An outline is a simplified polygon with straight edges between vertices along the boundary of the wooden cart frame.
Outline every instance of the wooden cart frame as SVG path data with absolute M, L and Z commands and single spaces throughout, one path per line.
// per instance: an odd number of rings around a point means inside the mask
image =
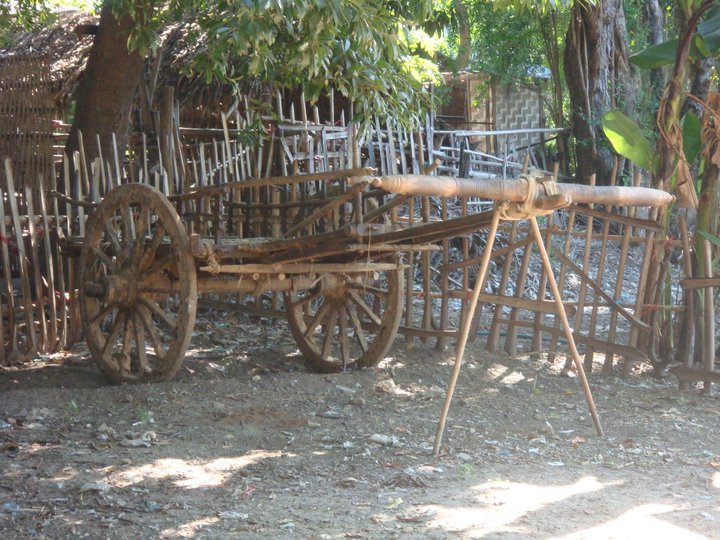
M 593 188 L 524 179 L 505 181 L 472 181 L 424 176 L 373 178 L 367 168 L 248 181 L 208 187 L 169 197 L 145 184 L 124 184 L 112 190 L 94 209 L 87 222 L 85 236 L 73 242 L 80 247 L 79 276 L 79 302 L 85 337 L 95 362 L 110 380 L 117 383 L 167 380 L 180 368 L 192 335 L 199 293 L 250 293 L 258 296 L 268 291 L 282 292 L 288 323 L 301 352 L 315 369 L 326 372 L 376 365 L 388 351 L 400 325 L 404 303 L 404 268 L 401 258 L 402 252 L 440 249 L 433 242 L 474 231 L 492 223 L 494 211 L 395 231 L 383 216 L 412 195 L 470 195 L 520 202 L 543 213 L 576 202 L 613 201 L 622 204 L 667 204 L 658 200 L 658 192 L 636 188 Z M 186 202 L 210 196 L 233 203 L 236 193 L 266 187 L 285 190 L 312 185 L 322 196 L 321 202 L 296 215 L 295 221 L 270 239 L 242 235 L 210 239 L 192 231 L 192 223 L 178 212 Z M 400 195 L 386 200 L 389 191 Z

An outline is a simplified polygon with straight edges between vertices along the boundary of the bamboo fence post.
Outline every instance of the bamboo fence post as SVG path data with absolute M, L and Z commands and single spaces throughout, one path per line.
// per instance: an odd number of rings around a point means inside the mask
M 565 237 L 565 241 L 563 245 L 563 255 L 569 258 L 570 255 L 572 236 L 571 232 L 574 227 L 576 219 L 576 212 L 573 208 L 569 214 L 566 230 L 564 231 Z M 549 363 L 553 363 L 555 359 L 559 339 L 557 333 L 553 333 L 551 336 L 547 358 Z M 561 262 L 556 283 L 557 283 L 559 290 L 564 290 L 567 271 L 567 265 L 563 262 Z M 554 317 L 553 324 L 553 328 L 559 328 L 560 324 L 558 317 Z M 566 361 L 565 368 L 566 370 L 570 367 Z
M 11 273 L 11 261 L 8 247 L 10 240 L 7 232 L 5 220 L 4 193 L 0 185 L 0 233 L 1 237 L 0 246 L 0 252 L 2 256 L 3 275 L 5 283 L 7 304 L 8 328 L 8 335 L 10 351 L 10 359 L 16 360 L 19 356 L 18 341 L 16 319 L 16 310 L 14 294 L 14 288 Z M 4 340 L 2 344 L 4 354 Z M 11 197 L 8 192 L 8 199 Z
M 498 351 L 500 338 L 501 326 L 507 321 L 503 317 L 503 306 L 497 304 L 494 309 L 493 318 L 486 345 L 486 350 L 493 352 Z M 506 256 L 503 265 L 503 270 L 498 290 L 500 295 L 503 295 L 509 280 L 512 268 L 512 263 L 514 256 L 514 251 L 509 251 Z M 511 222 L 511 228 L 509 242 L 511 244 L 515 243 L 517 232 L 517 221 Z
M 703 314 L 704 318 L 703 339 L 703 367 L 706 372 L 710 372 L 714 371 L 715 352 L 715 338 L 714 333 L 715 323 L 714 290 L 712 286 L 704 287 L 704 305 Z M 703 265 L 706 276 L 712 276 L 713 271 L 712 266 L 712 247 L 707 238 L 703 240 L 705 244 Z M 703 386 L 703 392 L 707 394 L 712 394 L 712 382 L 708 379 L 704 379 Z
M 406 273 L 405 321 L 407 327 L 412 329 L 414 321 L 414 252 L 407 252 L 408 263 Z M 408 201 L 408 219 L 409 227 L 414 226 L 415 196 Z M 414 342 L 414 338 L 411 334 L 406 334 L 406 342 L 409 346 Z
M 63 258 L 56 243 L 53 243 L 55 248 L 55 255 L 54 260 L 57 261 L 57 279 L 60 290 L 60 296 L 59 309 L 61 316 L 60 320 L 61 324 L 59 332 L 59 346 L 62 350 L 68 346 L 68 319 L 70 315 L 67 304 L 67 293 L 65 285 L 65 271 Z M 59 230 L 61 227 L 61 221 L 57 197 L 53 197 L 52 203 L 53 205 L 53 212 L 55 219 L 55 225 Z M 66 219 L 70 219 L 71 216 L 66 216 Z
M 516 307 L 512 307 L 508 319 L 508 324 L 504 350 L 511 356 L 517 355 L 517 338 L 516 325 L 519 315 L 519 309 Z M 524 296 L 524 290 L 531 258 L 532 250 L 532 243 L 528 243 L 525 247 L 521 264 L 515 283 L 515 291 L 514 296 L 519 298 Z
M 423 299 L 423 320 L 422 327 L 427 330 L 432 329 L 432 299 L 430 295 L 431 285 L 430 252 L 424 252 L 421 254 L 422 260 L 423 290 L 425 293 Z M 421 201 L 422 222 L 426 223 L 430 223 L 430 198 L 427 196 L 422 196 Z
M 685 292 L 686 298 L 685 302 L 686 306 L 685 317 L 684 339 L 685 345 L 680 354 L 679 362 L 686 367 L 691 368 L 693 364 L 694 350 L 694 340 L 692 337 L 696 334 L 695 307 L 695 292 L 691 290 Z M 683 250 L 683 267 L 686 278 L 693 278 L 692 259 L 690 245 L 690 237 L 688 232 L 687 215 L 683 212 L 679 217 L 679 226 Z M 679 390 L 688 390 L 690 387 L 690 381 L 679 380 Z M 631 334 L 631 345 L 633 342 Z
M 541 329 L 545 322 L 545 313 L 537 311 L 534 318 L 532 349 L 531 358 L 539 360 L 543 346 L 543 333 Z M 546 217 L 546 232 L 545 241 L 547 246 L 552 246 L 552 241 L 554 229 L 554 222 L 555 212 Z M 542 268 L 536 298 L 539 302 L 545 299 L 547 284 L 547 275 Z M 559 169 L 559 162 L 553 163 L 552 181 L 557 181 Z
M 449 321 L 449 277 L 448 272 L 442 272 L 440 281 L 441 295 L 440 326 L 441 333 L 447 330 Z M 441 242 L 442 248 L 442 264 L 447 265 L 449 261 L 449 243 L 446 237 Z M 441 219 L 446 222 L 448 218 L 447 198 L 441 198 Z M 436 342 L 436 350 L 444 350 L 446 346 L 446 338 L 443 333 L 438 338 Z M 425 294 L 429 294 L 428 290 Z
M 68 291 L 69 295 L 68 300 L 71 315 L 70 319 L 69 330 L 71 337 L 70 341 L 73 341 L 79 337 L 80 333 L 80 327 L 78 297 L 75 287 L 75 262 L 72 258 L 68 258 Z M 68 158 L 64 155 L 63 164 L 63 171 L 64 193 L 72 193 L 70 163 Z M 73 207 L 68 200 L 65 205 L 66 225 L 66 234 L 68 238 L 72 238 L 73 234 Z M 78 210 L 78 230 L 82 221 L 80 212 L 81 206 Z M 79 194 L 79 182 L 76 186 Z
M 87 163 L 82 132 L 78 130 L 78 147 L 77 156 L 79 156 L 79 164 L 75 166 L 80 172 L 80 181 L 82 182 L 85 193 L 89 193 L 89 176 Z
M 35 226 L 35 216 L 32 183 L 25 183 L 26 206 L 28 221 L 28 232 L 30 239 L 30 263 L 32 267 L 34 281 L 35 299 L 35 306 L 37 309 L 37 318 L 39 325 L 39 334 L 38 351 L 42 353 L 47 352 L 48 328 L 46 319 L 45 304 L 45 293 L 43 289 L 43 279 L 40 266 L 40 252 L 38 242 L 38 235 Z
M 543 264 L 548 275 L 548 282 L 557 307 L 557 313 L 562 323 L 569 349 L 575 363 L 583 392 L 590 411 L 597 434 L 603 438 L 604 434 L 587 379 L 580 356 L 573 337 L 573 332 L 571 328 L 562 302 L 562 298 L 556 281 L 553 272 L 551 263 L 545 247 L 542 241 L 542 236 L 535 216 L 530 216 L 529 220 Z
M 543 335 L 542 328 L 545 323 L 545 313 L 537 310 L 534 317 L 533 332 L 533 336 L 531 348 L 532 352 L 530 356 L 533 359 L 539 359 L 543 348 Z M 537 301 L 543 301 L 545 297 L 547 288 L 547 274 L 542 267 L 536 297 Z M 553 221 L 554 213 L 547 216 L 545 235 L 545 242 L 547 246 L 552 246 L 553 230 L 554 226 Z M 557 174 L 557 163 L 556 166 L 554 176 Z
M 44 233 L 43 238 L 44 252 L 46 263 L 46 272 L 48 296 L 48 301 L 50 312 L 50 324 L 47 350 L 51 351 L 55 350 L 58 336 L 58 332 L 57 301 L 55 295 L 55 286 L 54 261 L 51 249 L 49 221 L 47 214 L 47 206 L 46 202 L 43 176 L 41 173 L 38 177 L 38 188 L 40 209 L 43 228 Z
M 578 294 L 578 303 L 574 319 L 574 327 L 578 333 L 581 331 L 584 317 L 585 299 L 586 300 L 589 277 L 592 242 L 593 237 L 594 217 L 591 215 L 587 217 L 584 244 L 584 250 L 582 267 L 585 273 L 582 277 Z M 592 372 L 594 355 L 585 353 L 584 367 L 588 372 Z M 596 174 L 591 174 L 589 181 L 589 185 L 594 187 L 596 183 Z M 595 207 L 591 203 L 590 208 Z M 568 366 L 566 361 L 566 368 Z
M 433 451 L 434 455 L 438 457 L 442 441 L 445 425 L 454 391 L 461 368 L 473 315 L 486 278 L 495 238 L 500 220 L 500 213 L 496 210 L 493 214 L 492 220 L 489 227 L 488 240 L 470 301 L 466 315 L 463 320 L 458 336 L 456 347 L 456 357 L 447 388 L 442 410 L 436 430 Z
M 618 265 L 618 273 L 613 294 L 613 301 L 618 302 L 622 294 L 625 271 L 629 248 L 633 230 L 632 226 L 624 225 L 623 236 L 621 247 L 620 257 Z M 617 310 L 612 310 L 611 314 L 608 341 L 612 343 L 616 339 L 618 317 Z M 614 356 L 612 352 L 608 351 L 605 356 L 605 360 L 602 373 L 605 375 L 611 375 L 613 371 L 613 360 Z M 634 185 L 639 185 L 641 174 L 638 169 L 634 176 Z M 627 361 L 623 371 L 625 375 L 629 374 L 631 362 Z
M 34 324 L 33 309 L 30 284 L 29 279 L 28 258 L 26 253 L 19 216 L 19 210 L 17 202 L 12 170 L 10 159 L 6 158 L 4 162 L 8 193 L 8 199 L 10 204 L 11 218 L 17 245 L 21 276 L 21 286 L 26 327 L 25 331 L 28 341 L 28 351 L 25 353 L 32 353 L 38 350 L 37 338 Z

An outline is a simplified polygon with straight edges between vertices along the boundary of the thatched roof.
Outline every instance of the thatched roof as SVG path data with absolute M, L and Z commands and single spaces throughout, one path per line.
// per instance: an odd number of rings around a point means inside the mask
M 88 36 L 79 40 L 73 29 L 80 24 L 96 24 L 99 18 L 79 11 L 65 11 L 58 14 L 58 20 L 56 24 L 36 31 L 23 33 L 18 36 L 13 46 L 0 51 L 0 55 L 4 56 L 13 55 L 46 57 L 51 66 L 51 76 L 53 83 L 53 89 L 59 109 L 64 109 L 67 105 L 74 90 L 83 72 L 92 43 L 92 38 Z
M 96 25 L 99 17 L 75 10 L 59 12 L 56 24 L 39 30 L 19 35 L 14 45 L 0 52 L 0 56 L 7 55 L 46 56 L 51 66 L 55 96 L 59 111 L 66 110 L 84 70 L 93 42 L 92 35 L 79 35 L 74 31 L 78 25 Z M 160 60 L 155 88 L 159 89 L 165 86 L 173 86 L 184 116 L 192 116 L 209 103 L 215 112 L 230 106 L 231 87 L 214 82 L 208 85 L 201 77 L 184 75 L 184 68 L 201 45 L 197 43 L 189 44 L 186 38 L 188 25 L 175 24 L 167 27 L 160 33 Z M 150 57 L 146 67 L 146 81 L 153 81 L 156 61 Z

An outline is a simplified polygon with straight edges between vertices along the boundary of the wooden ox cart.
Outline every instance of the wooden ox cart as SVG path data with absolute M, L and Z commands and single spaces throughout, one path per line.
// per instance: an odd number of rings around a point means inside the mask
M 86 226 L 85 236 L 72 242 L 80 250 L 79 273 L 79 300 L 85 338 L 96 364 L 115 383 L 165 380 L 175 375 L 182 363 L 193 332 L 199 293 L 248 293 L 258 296 L 268 291 L 282 291 L 287 321 L 300 350 L 315 370 L 330 371 L 375 365 L 386 354 L 398 330 L 404 305 L 404 267 L 400 256 L 403 252 L 441 249 L 432 242 L 481 229 L 490 223 L 493 212 L 399 229 L 385 218 L 388 212 L 414 195 L 471 195 L 511 201 L 529 202 L 546 211 L 575 202 L 651 205 L 667 204 L 669 194 L 640 188 L 597 188 L 523 180 L 477 181 L 428 176 L 372 177 L 368 168 L 238 182 L 202 188 L 170 197 L 145 184 L 125 184 L 111 190 L 93 209 Z M 184 208 L 203 197 L 216 199 L 215 212 L 241 208 L 237 195 L 268 187 L 284 189 L 286 203 L 266 203 L 264 210 L 274 214 L 302 204 L 287 193 L 322 193 L 313 206 L 311 196 L 304 198 L 304 210 L 277 228 L 272 238 L 252 236 L 252 223 L 246 220 L 245 227 L 235 227 L 236 236 L 203 236 L 184 213 Z M 390 198 L 388 192 L 406 194 Z M 225 214 L 214 218 L 223 221 Z

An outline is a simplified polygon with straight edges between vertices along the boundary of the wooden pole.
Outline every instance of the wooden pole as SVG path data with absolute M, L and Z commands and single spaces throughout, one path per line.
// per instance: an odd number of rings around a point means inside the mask
M 15 238 L 17 245 L 20 267 L 23 304 L 25 314 L 26 334 L 28 341 L 28 347 L 27 354 L 31 354 L 37 351 L 37 339 L 34 320 L 29 273 L 28 258 L 25 247 L 20 220 L 15 188 L 10 159 L 6 158 L 4 162 L 10 208 Z
M 484 284 L 492 254 L 492 250 L 500 219 L 500 213 L 496 210 L 493 214 L 488 233 L 488 239 L 485 250 L 468 309 L 465 315 L 456 345 L 456 358 L 448 385 L 441 414 L 436 431 L 433 451 L 435 456 L 438 456 L 444 431 L 446 421 L 455 387 L 461 367 L 470 329 L 480 294 Z
M 548 283 L 557 306 L 557 313 L 561 320 L 564 330 L 569 349 L 575 363 L 582 388 L 597 432 L 599 436 L 603 437 L 604 433 L 595 406 L 594 402 L 581 359 L 575 343 L 570 325 L 562 303 L 562 298 L 556 282 L 554 276 L 551 263 L 542 239 L 541 233 L 535 217 L 530 215 L 529 220 L 543 264 L 548 277 Z
M 714 371 L 715 349 L 715 338 L 714 334 L 715 322 L 715 316 L 713 287 L 708 287 L 704 289 L 704 307 L 703 314 L 704 318 L 703 339 L 703 368 L 708 372 Z M 712 249 L 709 241 L 705 238 L 704 260 L 700 263 L 704 265 L 704 272 L 706 276 L 712 276 Z M 712 394 L 712 381 L 709 379 L 704 379 L 703 392 L 708 394 Z

